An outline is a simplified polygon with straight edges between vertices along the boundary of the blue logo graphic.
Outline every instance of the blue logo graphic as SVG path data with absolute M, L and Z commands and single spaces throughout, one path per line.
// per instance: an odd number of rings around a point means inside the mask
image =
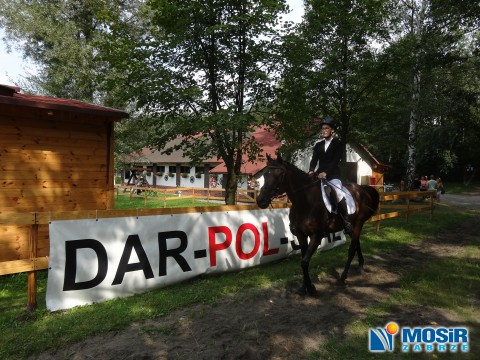
M 385 328 L 378 328 L 369 330 L 369 351 L 374 352 L 392 352 L 394 347 L 394 336 L 398 331 L 399 328 L 397 324 L 392 322 L 385 326 Z

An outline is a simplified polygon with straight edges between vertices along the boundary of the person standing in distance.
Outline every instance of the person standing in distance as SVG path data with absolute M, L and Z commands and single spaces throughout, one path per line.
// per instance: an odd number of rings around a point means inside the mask
M 314 145 L 312 158 L 309 167 L 309 176 L 315 176 L 319 179 L 325 179 L 331 184 L 336 193 L 337 202 L 336 207 L 344 222 L 344 229 L 346 234 L 351 234 L 353 230 L 349 217 L 345 196 L 342 190 L 342 183 L 340 179 L 340 163 L 343 149 L 341 141 L 336 137 L 333 136 L 337 128 L 337 126 L 333 119 L 329 118 L 325 118 L 321 123 L 321 134 L 323 139 Z

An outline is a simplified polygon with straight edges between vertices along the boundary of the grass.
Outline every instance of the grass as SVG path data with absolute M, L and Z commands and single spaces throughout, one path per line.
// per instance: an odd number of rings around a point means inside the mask
M 148 197 L 146 203 L 144 198 L 138 197 L 131 197 L 125 193 L 121 193 L 115 197 L 115 209 L 128 210 L 126 209 L 149 208 L 163 208 L 164 204 L 163 197 Z M 196 198 L 194 204 L 191 198 L 184 198 L 173 195 L 167 195 L 168 200 L 167 205 L 168 208 L 188 207 L 195 206 L 217 206 L 220 205 L 216 202 L 201 201 Z
M 479 189 L 480 187 L 480 182 L 476 181 L 472 181 L 468 186 L 461 182 L 444 183 L 444 187 L 447 193 L 456 194 L 458 194 L 466 192 L 471 192 Z
M 52 313 L 45 309 L 46 272 L 39 272 L 39 308 L 33 313 L 26 312 L 26 273 L 0 277 L 0 360 L 21 359 L 49 349 L 57 349 L 91 336 L 125 328 L 133 322 L 139 322 L 164 316 L 178 309 L 198 303 L 214 304 L 226 296 L 240 297 L 248 290 L 249 294 L 265 287 L 280 286 L 299 282 L 300 274 L 298 255 L 277 262 L 238 272 L 204 276 L 180 284 L 134 296 Z M 460 315 L 475 334 L 479 333 L 478 311 L 474 306 L 474 297 L 479 288 L 480 250 L 472 246 L 446 259 L 439 258 L 432 261 L 421 272 L 412 268 L 401 275 L 402 286 L 399 290 L 391 293 L 388 300 L 367 309 L 368 317 L 364 319 L 353 318 L 347 328 L 348 336 L 333 333 L 309 355 L 311 359 L 342 359 L 347 358 L 370 359 L 374 356 L 366 350 L 368 328 L 383 325 L 399 308 L 412 305 L 420 306 L 429 305 L 449 309 Z M 377 234 L 373 223 L 367 223 L 364 230 L 362 249 L 367 259 L 380 252 L 394 252 L 406 245 L 417 244 L 430 240 L 436 233 L 451 229 L 472 214 L 441 206 L 436 210 L 432 221 L 428 220 L 428 212 L 412 215 L 408 224 L 401 217 L 382 221 L 381 231 Z M 329 274 L 333 268 L 344 262 L 344 252 L 331 251 L 314 255 L 311 264 L 311 272 Z M 461 354 L 463 358 L 480 358 L 478 335 L 471 335 L 471 350 L 469 354 Z M 135 201 L 140 200 L 143 206 L 143 199 L 126 200 L 115 207 L 138 206 Z M 401 354 L 389 354 L 389 357 L 406 357 Z

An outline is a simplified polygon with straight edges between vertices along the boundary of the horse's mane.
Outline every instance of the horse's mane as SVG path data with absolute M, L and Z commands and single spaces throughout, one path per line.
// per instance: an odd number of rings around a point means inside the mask
M 284 166 L 289 170 L 293 172 L 298 177 L 303 181 L 310 182 L 312 181 L 312 178 L 304 171 L 300 169 L 296 166 L 285 160 L 281 159 L 281 161 L 278 161 L 278 159 L 271 159 L 268 163 L 268 165 L 277 166 Z

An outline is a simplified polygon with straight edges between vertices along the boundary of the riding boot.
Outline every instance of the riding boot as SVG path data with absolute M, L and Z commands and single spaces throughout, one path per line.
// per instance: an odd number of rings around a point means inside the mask
M 337 208 L 338 212 L 342 218 L 344 223 L 344 231 L 346 234 L 350 234 L 353 232 L 353 228 L 349 220 L 348 210 L 347 208 L 346 199 L 344 198 L 339 202 L 338 203 Z
M 291 235 L 297 236 L 298 234 L 296 229 L 294 225 L 290 223 L 289 225 L 290 231 L 293 234 Z

